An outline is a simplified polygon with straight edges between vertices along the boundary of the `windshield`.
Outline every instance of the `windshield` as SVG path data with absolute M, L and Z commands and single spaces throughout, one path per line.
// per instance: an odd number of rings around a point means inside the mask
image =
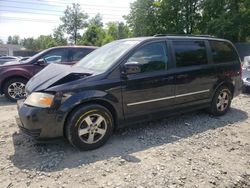
M 106 70 L 110 67 L 123 55 L 130 49 L 140 42 L 139 41 L 133 40 L 127 41 L 129 40 L 124 40 L 122 41 L 115 41 L 105 45 L 102 47 L 94 51 L 88 55 L 78 62 L 75 66 L 78 66 L 87 69 L 102 72 L 106 71 Z
M 46 51 L 48 50 L 44 50 L 40 52 L 25 60 L 19 61 L 22 63 L 27 63 L 37 58 Z

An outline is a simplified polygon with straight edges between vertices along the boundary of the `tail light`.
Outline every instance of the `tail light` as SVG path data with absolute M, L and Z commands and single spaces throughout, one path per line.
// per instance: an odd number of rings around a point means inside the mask
M 241 79 L 242 79 L 242 75 L 243 65 L 241 63 L 240 74 Z

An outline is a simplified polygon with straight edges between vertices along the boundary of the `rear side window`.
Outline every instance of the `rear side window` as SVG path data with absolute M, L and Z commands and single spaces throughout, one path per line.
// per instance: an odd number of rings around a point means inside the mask
M 211 51 L 212 49 L 212 55 L 214 63 L 223 63 L 227 62 L 236 61 L 238 60 L 238 56 L 237 54 L 233 48 L 229 43 L 221 41 L 210 41 Z
M 151 72 L 163 70 L 167 68 L 167 63 L 168 61 L 166 49 L 166 43 L 164 42 L 154 42 L 156 43 L 151 43 L 143 46 L 136 51 L 128 60 L 127 62 L 137 62 L 141 64 L 141 72 Z
M 78 61 L 80 60 L 88 54 L 94 50 L 95 49 L 89 49 L 85 48 L 87 49 L 81 48 L 74 48 L 76 49 L 71 49 L 70 54 L 70 61 Z
M 176 61 L 176 67 L 182 67 L 198 65 L 203 65 L 208 63 L 206 49 L 205 42 L 203 41 L 173 41 L 173 45 L 175 53 Z

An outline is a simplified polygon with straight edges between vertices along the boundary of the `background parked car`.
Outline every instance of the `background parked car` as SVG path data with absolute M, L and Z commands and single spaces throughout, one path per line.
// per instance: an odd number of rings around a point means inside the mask
M 250 87 L 250 56 L 245 56 L 244 59 L 242 67 L 242 73 L 243 85 L 244 83 L 243 87 L 243 91 L 248 92 Z
M 25 56 L 27 57 L 22 57 L 21 56 L 20 61 L 24 61 L 30 58 L 32 56 Z
M 0 64 L 3 64 L 10 61 L 19 61 L 20 59 L 20 58 L 12 56 L 3 56 L 1 57 L 0 58 Z
M 0 66 L 0 94 L 4 94 L 9 100 L 14 101 L 24 97 L 26 95 L 25 90 L 25 86 L 28 80 L 37 73 L 49 64 L 54 63 L 58 63 L 62 64 L 71 65 L 75 63 L 91 52 L 98 47 L 86 46 L 63 46 L 61 47 L 56 47 L 45 50 L 35 55 L 24 61 L 19 61 L 9 62 L 5 64 Z

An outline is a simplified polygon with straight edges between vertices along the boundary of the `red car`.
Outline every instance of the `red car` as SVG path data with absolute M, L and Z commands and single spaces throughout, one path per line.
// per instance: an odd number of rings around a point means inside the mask
M 54 63 L 73 65 L 85 56 L 97 48 L 98 47 L 86 46 L 62 46 L 60 47 L 56 47 L 45 50 L 39 53 L 24 61 L 9 62 L 4 64 L 0 66 L 0 94 L 4 94 L 10 101 L 16 101 L 26 96 L 25 90 L 25 86 L 29 79 L 49 64 Z

